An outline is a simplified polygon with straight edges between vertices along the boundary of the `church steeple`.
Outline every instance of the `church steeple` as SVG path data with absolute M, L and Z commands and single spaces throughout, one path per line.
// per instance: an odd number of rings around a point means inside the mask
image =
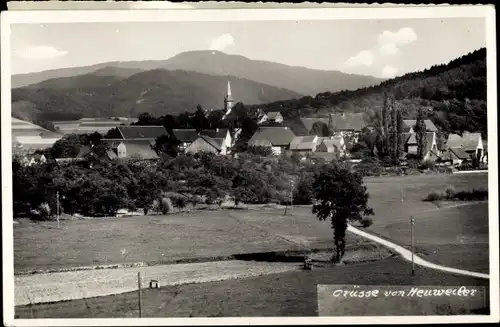
M 225 113 L 224 118 L 229 115 L 230 112 L 234 103 L 231 92 L 231 87 L 230 82 L 228 79 L 227 88 L 227 92 L 224 98 L 224 109 Z

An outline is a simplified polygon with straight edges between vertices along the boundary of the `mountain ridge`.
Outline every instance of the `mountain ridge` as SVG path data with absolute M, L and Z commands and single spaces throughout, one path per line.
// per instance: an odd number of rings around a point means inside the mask
M 109 68 L 124 70 L 149 70 L 161 68 L 172 70 L 180 69 L 213 75 L 229 75 L 251 80 L 257 82 L 291 90 L 304 95 L 312 95 L 326 91 L 337 91 L 353 89 L 376 84 L 383 80 L 372 76 L 351 74 L 333 70 L 322 70 L 284 64 L 263 60 L 250 59 L 244 56 L 227 54 L 219 51 L 203 50 L 183 52 L 167 59 L 134 61 L 114 61 L 85 66 L 56 69 L 28 74 L 18 74 L 12 76 L 12 88 L 24 87 L 42 82 L 49 79 L 82 75 Z

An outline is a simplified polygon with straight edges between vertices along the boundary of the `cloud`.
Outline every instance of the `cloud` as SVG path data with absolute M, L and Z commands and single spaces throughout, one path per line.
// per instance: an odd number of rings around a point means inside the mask
M 398 32 L 385 31 L 379 35 L 378 40 L 379 44 L 386 45 L 391 43 L 395 46 L 399 46 L 411 43 L 417 40 L 417 35 L 413 29 L 408 27 L 404 27 L 397 31 Z
M 379 50 L 381 54 L 390 56 L 391 55 L 395 55 L 399 52 L 399 48 L 393 43 L 388 43 L 382 46 L 381 46 Z
M 223 34 L 211 40 L 210 49 L 211 50 L 215 50 L 222 51 L 226 48 L 234 44 L 234 40 L 235 40 L 233 36 L 229 34 Z
M 67 54 L 67 51 L 62 51 L 50 46 L 29 46 L 18 52 L 18 56 L 24 59 L 51 59 L 61 57 Z
M 371 66 L 374 60 L 374 57 L 371 51 L 365 50 L 358 53 L 358 54 L 350 58 L 344 63 L 348 66 L 354 67 L 359 66 Z
M 382 72 L 382 76 L 385 78 L 390 78 L 395 77 L 398 71 L 398 69 L 394 67 L 390 66 L 387 66 L 383 68 Z

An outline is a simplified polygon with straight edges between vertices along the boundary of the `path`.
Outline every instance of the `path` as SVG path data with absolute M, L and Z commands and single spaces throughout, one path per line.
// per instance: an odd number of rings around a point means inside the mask
M 250 262 L 233 260 L 229 261 L 164 265 L 144 267 L 90 270 L 15 276 L 15 305 L 20 305 L 78 299 L 124 293 L 137 290 L 137 273 L 140 272 L 142 277 L 142 287 L 149 287 L 149 280 L 154 279 L 159 281 L 160 287 L 193 283 L 200 283 L 258 276 L 284 272 L 299 269 L 301 264 L 295 263 Z
M 379 237 L 360 230 L 348 224 L 348 231 L 383 245 L 401 254 L 404 259 L 410 261 L 412 260 L 412 252 L 408 250 L 403 247 L 398 245 Z M 490 279 L 488 274 L 479 273 L 439 265 L 429 262 L 421 258 L 414 254 L 413 257 L 415 264 L 423 266 L 429 268 L 457 274 L 469 276 L 486 279 Z

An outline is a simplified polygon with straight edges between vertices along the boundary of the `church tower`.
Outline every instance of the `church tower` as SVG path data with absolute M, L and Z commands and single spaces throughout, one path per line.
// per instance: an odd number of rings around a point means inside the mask
M 224 98 L 224 106 L 225 116 L 229 115 L 230 112 L 234 103 L 234 101 L 231 94 L 231 87 L 229 79 L 228 81 L 227 88 L 227 92 Z

